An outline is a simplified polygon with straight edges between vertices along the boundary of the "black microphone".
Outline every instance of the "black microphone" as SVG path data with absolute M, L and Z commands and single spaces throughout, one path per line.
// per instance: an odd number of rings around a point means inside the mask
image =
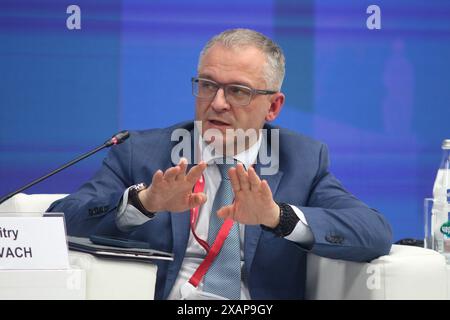
M 101 145 L 91 151 L 88 152 L 69 162 L 47 174 L 31 182 L 17 190 L 5 196 L 0 199 L 0 204 L 4 202 L 15 195 L 29 188 L 42 181 L 72 165 L 88 157 L 105 148 L 115 145 L 120 144 L 126 140 L 129 136 L 129 132 L 125 130 L 116 134 L 111 138 L 106 141 Z
M 110 139 L 106 141 L 105 140 L 104 146 L 107 147 L 111 147 L 109 146 L 120 144 L 129 138 L 129 132 L 125 130 L 120 132 L 115 135 Z

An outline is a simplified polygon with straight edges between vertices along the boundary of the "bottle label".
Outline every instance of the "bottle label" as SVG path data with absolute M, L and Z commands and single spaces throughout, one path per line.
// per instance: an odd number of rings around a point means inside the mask
M 442 225 L 440 229 L 440 231 L 446 238 L 450 238 L 450 221 L 448 221 Z

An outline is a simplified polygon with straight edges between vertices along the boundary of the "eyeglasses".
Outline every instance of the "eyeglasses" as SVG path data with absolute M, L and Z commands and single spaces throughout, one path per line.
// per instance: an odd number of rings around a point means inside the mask
M 199 98 L 204 99 L 212 99 L 216 96 L 217 92 L 220 88 L 223 88 L 225 97 L 228 103 L 234 106 L 245 106 L 249 104 L 254 96 L 259 94 L 262 95 L 267 95 L 274 94 L 278 91 L 264 90 L 254 89 L 246 86 L 234 84 L 220 84 L 214 81 L 201 78 L 193 77 L 191 78 L 192 86 L 192 91 L 193 95 Z

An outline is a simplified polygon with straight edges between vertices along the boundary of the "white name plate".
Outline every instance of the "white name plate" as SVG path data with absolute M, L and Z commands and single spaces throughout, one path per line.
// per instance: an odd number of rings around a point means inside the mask
M 44 269 L 69 269 L 68 251 L 65 231 L 64 220 L 62 216 L 47 217 L 16 217 L 0 216 L 0 269 L 10 269 L 14 270 L 23 269 L 35 270 Z

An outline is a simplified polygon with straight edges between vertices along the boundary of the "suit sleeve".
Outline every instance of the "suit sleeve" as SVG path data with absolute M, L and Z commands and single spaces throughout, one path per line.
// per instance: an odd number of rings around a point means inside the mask
M 93 234 L 112 235 L 122 235 L 123 233 L 117 227 L 115 223 L 115 218 L 124 192 L 132 183 L 130 176 L 132 153 L 131 143 L 131 138 L 125 142 L 112 148 L 103 162 L 101 167 L 91 180 L 81 186 L 78 191 L 66 197 L 51 204 L 47 211 L 50 212 L 63 212 L 65 217 L 68 235 L 79 236 L 88 236 Z
M 311 252 L 320 256 L 353 261 L 370 261 L 380 256 L 388 254 L 391 248 L 392 234 L 390 225 L 380 213 L 374 209 L 369 208 L 368 206 L 344 189 L 340 182 L 328 171 L 329 160 L 327 147 L 323 144 L 320 153 L 320 164 L 309 197 L 307 206 L 298 208 L 303 212 L 315 238 L 315 243 Z

